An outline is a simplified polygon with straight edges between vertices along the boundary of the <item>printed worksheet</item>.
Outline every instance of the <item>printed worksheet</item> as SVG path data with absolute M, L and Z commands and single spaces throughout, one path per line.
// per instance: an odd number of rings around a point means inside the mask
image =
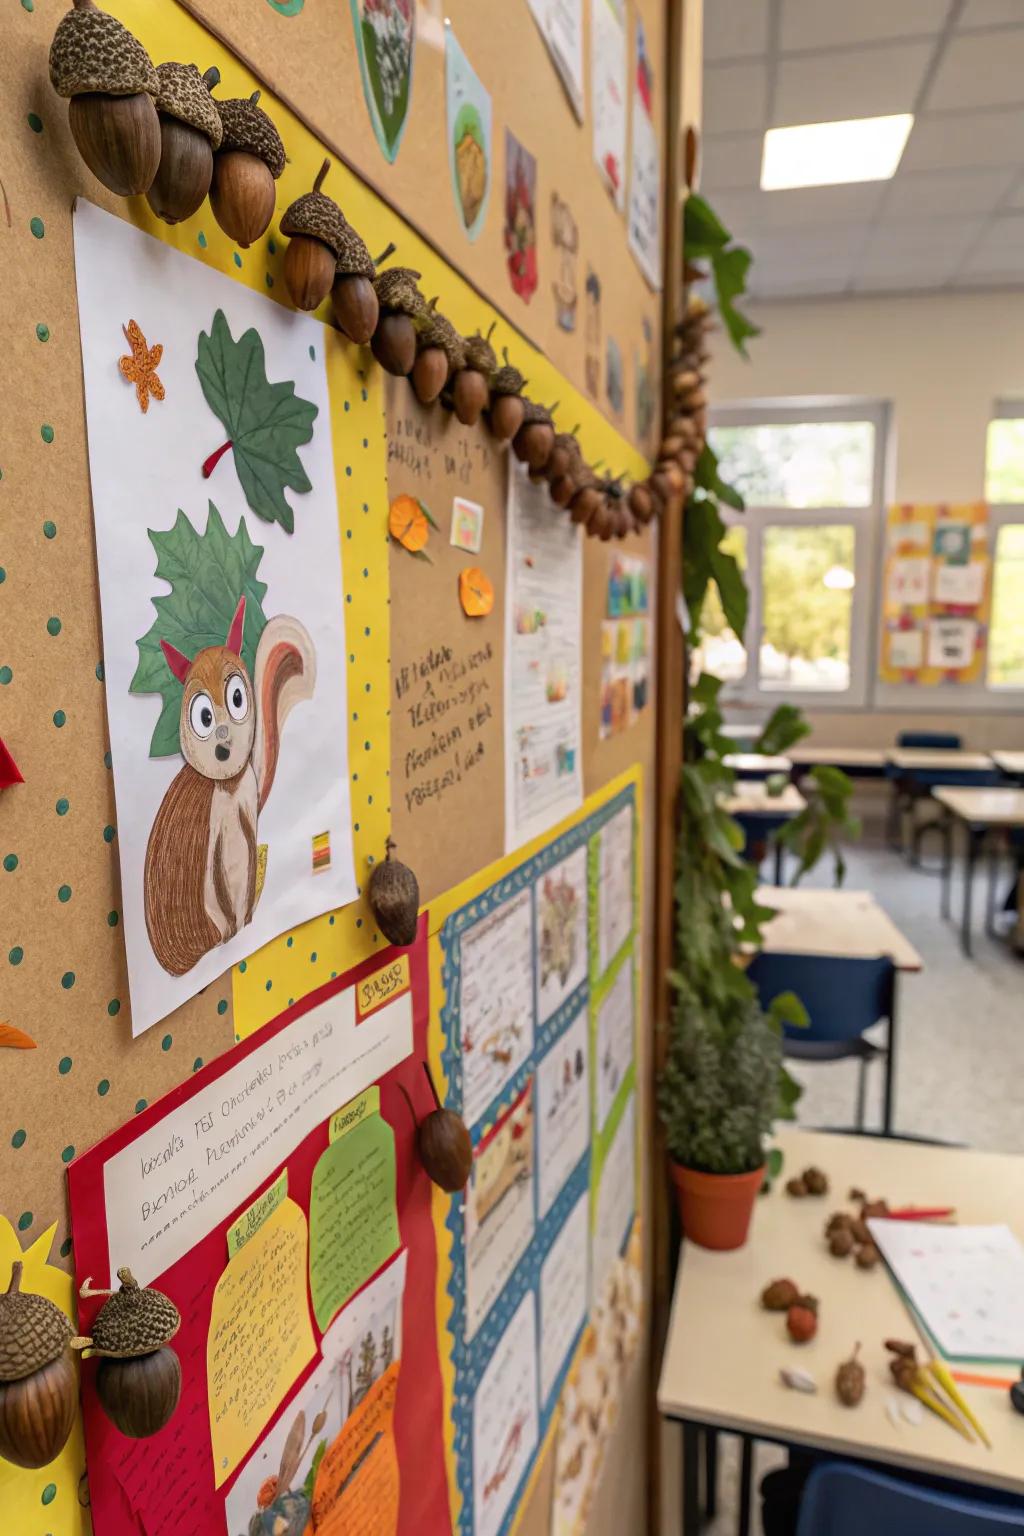
M 496 1536 L 534 1454 L 539 1438 L 537 1395 L 536 1345 L 537 1337 L 535 1297 L 532 1291 L 526 1294 L 495 1349 L 475 1393 L 473 1416 L 473 1464 L 475 1536 Z
M 599 835 L 598 906 L 599 944 L 599 974 L 603 974 L 632 931 L 634 912 L 633 906 L 634 890 L 633 865 L 634 823 L 632 806 L 626 806 L 605 824 Z
M 463 1116 L 472 1126 L 528 1057 L 533 1045 L 533 952 L 531 899 L 529 890 L 523 890 L 466 931 L 461 938 L 461 1048 L 464 1076 Z
M 557 1040 L 539 1064 L 537 1075 L 538 1157 L 539 1161 L 538 1186 L 539 1216 L 543 1218 L 585 1153 L 589 1142 L 589 1036 L 587 1012 L 583 1009 L 569 1028 Z

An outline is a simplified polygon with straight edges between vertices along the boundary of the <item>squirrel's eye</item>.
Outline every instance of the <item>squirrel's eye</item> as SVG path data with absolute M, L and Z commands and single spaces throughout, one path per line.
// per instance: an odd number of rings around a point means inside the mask
M 192 731 L 201 738 L 206 738 L 211 734 L 214 724 L 214 714 L 211 698 L 205 693 L 198 693 L 193 698 L 189 706 L 189 721 Z
M 229 678 L 226 686 L 225 693 L 229 714 L 236 723 L 244 720 L 248 714 L 249 704 L 248 694 L 244 681 L 239 674 L 232 674 Z

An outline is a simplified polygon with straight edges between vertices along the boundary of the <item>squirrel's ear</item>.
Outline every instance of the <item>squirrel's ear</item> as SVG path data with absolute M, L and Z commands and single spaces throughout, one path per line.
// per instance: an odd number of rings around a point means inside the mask
M 227 649 L 240 657 L 242 653 L 244 622 L 246 603 L 244 594 L 240 599 L 231 623 L 225 644 Z
M 174 676 L 180 683 L 184 684 L 191 664 L 190 659 L 165 640 L 161 640 L 160 645 L 169 668 Z

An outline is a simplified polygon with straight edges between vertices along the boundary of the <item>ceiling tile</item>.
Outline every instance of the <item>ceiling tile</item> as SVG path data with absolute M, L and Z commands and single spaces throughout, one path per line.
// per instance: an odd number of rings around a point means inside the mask
M 950 114 L 924 114 L 915 121 L 901 162 L 900 173 L 932 169 L 954 169 L 973 166 L 1019 166 L 1024 160 L 1024 107 L 997 110 Z
M 966 31 L 980 27 L 1017 24 L 1021 19 L 1021 9 L 1020 0 L 965 0 L 964 6 L 958 25 L 959 31 Z
M 704 10 L 704 56 L 706 61 L 719 61 L 744 56 L 748 57 L 764 53 L 767 44 L 768 7 L 764 0 L 716 0 Z
M 756 232 L 811 226 L 828 227 L 845 224 L 866 223 L 873 218 L 882 202 L 884 183 L 858 183 L 860 184 L 776 191 L 724 192 L 714 198 L 716 210 L 738 239 L 749 239 Z
M 900 274 L 889 272 L 867 274 L 855 273 L 852 286 L 854 292 L 861 294 L 918 293 L 952 286 L 952 277 L 947 273 L 923 274 L 919 272 Z
M 971 251 L 960 272 L 963 278 L 986 276 L 995 279 L 1000 277 L 1019 286 L 1024 266 L 1024 213 L 1001 216 L 987 225 L 981 238 Z
M 967 34 L 953 39 L 945 50 L 927 98 L 927 109 L 986 107 L 1020 103 L 1024 98 L 1024 26 L 1013 28 Z
M 762 62 L 755 63 L 711 65 L 705 69 L 703 89 L 704 133 L 708 135 L 733 131 L 762 130 L 765 124 L 766 102 L 766 69 Z
M 895 38 L 937 34 L 945 22 L 951 0 L 897 0 L 859 0 L 855 3 L 825 3 L 821 0 L 783 0 L 780 35 L 780 46 L 783 51 L 817 48 Z M 704 15 L 714 12 L 720 0 L 713 0 Z
M 773 124 L 779 126 L 899 113 L 912 110 L 932 53 L 932 43 L 925 41 L 865 48 L 843 48 L 834 52 L 801 57 L 784 57 L 779 61 Z
M 983 227 L 983 221 L 942 219 L 911 224 L 882 223 L 871 232 L 857 269 L 859 277 L 916 280 L 946 280 L 953 274 Z
M 1019 209 L 1024 210 L 1024 177 L 1022 177 L 1013 188 L 1004 201 L 1002 206 L 1008 209 Z
M 920 218 L 937 217 L 955 210 L 956 214 L 992 212 L 1008 191 L 1017 174 L 1014 168 L 1006 167 L 1001 169 L 964 171 L 953 174 L 942 172 L 899 174 L 890 185 L 884 207 L 883 222 Z
M 759 184 L 763 142 L 763 135 L 759 133 L 750 135 L 720 136 L 705 137 L 702 142 L 701 184 L 703 189 L 712 197 L 720 190 L 757 188 Z

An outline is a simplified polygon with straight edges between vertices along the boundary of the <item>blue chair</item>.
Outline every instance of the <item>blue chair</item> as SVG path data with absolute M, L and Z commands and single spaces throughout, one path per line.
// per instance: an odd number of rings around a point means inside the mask
M 825 1462 L 810 1474 L 801 1501 L 797 1536 L 861 1536 L 868 1530 L 875 1536 L 1007 1536 L 1024 1531 L 1024 1501 L 971 1496 L 961 1492 L 909 1482 L 849 1463 Z
M 789 1059 L 816 1062 L 856 1059 L 860 1064 L 855 1123 L 859 1132 L 864 1129 L 867 1066 L 873 1060 L 882 1059 L 885 1067 L 883 1133 L 889 1135 L 892 1129 L 896 1035 L 896 969 L 890 957 L 865 959 L 763 952 L 754 957 L 747 974 L 757 988 L 762 1006 L 767 1008 L 779 994 L 792 990 L 804 1005 L 811 1022 L 805 1029 L 787 1025 L 784 1032 L 784 1053 Z M 883 1018 L 887 1021 L 886 1045 L 877 1047 L 863 1038 L 865 1032 Z
M 901 731 L 897 737 L 897 747 L 908 749 L 937 750 L 962 750 L 962 738 L 959 734 L 951 732 L 909 731 Z

